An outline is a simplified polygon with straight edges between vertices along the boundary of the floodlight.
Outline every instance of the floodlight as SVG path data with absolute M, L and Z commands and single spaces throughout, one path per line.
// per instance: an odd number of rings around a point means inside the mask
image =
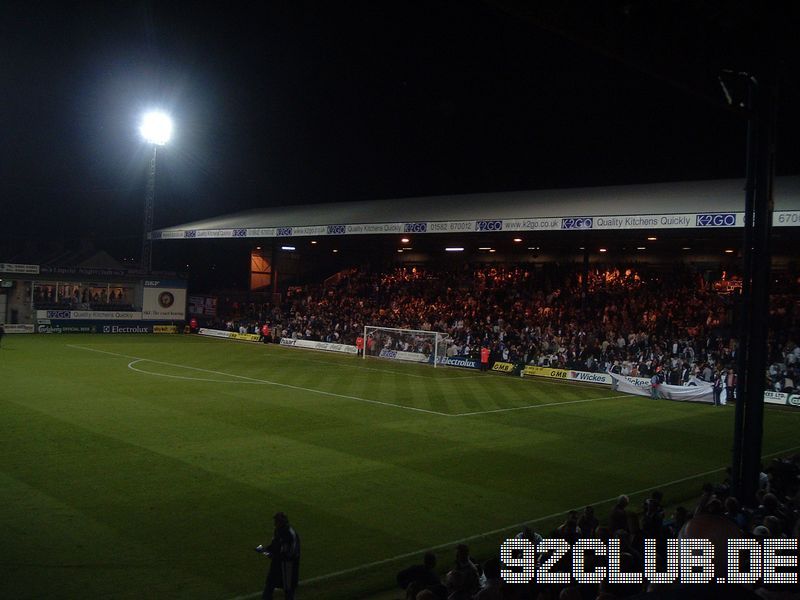
M 161 112 L 151 112 L 144 115 L 140 128 L 140 132 L 144 139 L 150 143 L 157 145 L 163 145 L 167 143 L 171 137 L 173 129 L 173 123 L 169 116 Z

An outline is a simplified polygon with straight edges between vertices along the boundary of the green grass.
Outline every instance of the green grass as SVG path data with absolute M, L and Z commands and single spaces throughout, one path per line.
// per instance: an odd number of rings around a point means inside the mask
M 734 410 L 617 395 L 609 389 L 349 357 L 277 347 L 182 336 L 39 336 L 4 337 L 0 358 L 0 570 L 4 597 L 227 598 L 252 595 L 261 589 L 268 562 L 251 550 L 271 536 L 271 514 L 284 509 L 303 538 L 301 598 L 354 598 L 391 587 L 397 570 L 416 561 L 421 550 L 436 547 L 448 565 L 454 542 L 468 538 L 476 556 L 488 557 L 519 523 L 534 520 L 545 529 L 571 508 L 594 502 L 604 518 L 610 497 L 661 486 L 669 503 L 694 497 L 703 481 L 722 477 L 718 469 L 728 463 Z M 796 447 L 800 412 L 766 410 L 764 455 Z

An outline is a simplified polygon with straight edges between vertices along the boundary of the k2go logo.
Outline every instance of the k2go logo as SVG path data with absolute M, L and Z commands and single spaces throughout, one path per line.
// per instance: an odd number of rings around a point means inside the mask
M 700 214 L 696 215 L 696 227 L 732 227 L 736 225 L 736 215 L 732 213 L 709 213 L 707 214 Z
M 340 235 L 346 233 L 346 225 L 329 225 L 327 228 L 328 235 Z
M 564 229 L 593 229 L 593 218 L 589 217 L 582 218 L 563 218 L 561 228 Z
M 476 222 L 476 231 L 501 231 L 503 228 L 503 220 L 481 220 Z
M 276 232 L 277 236 L 292 236 L 292 231 L 293 231 L 292 227 L 278 227 Z
M 404 223 L 404 233 L 427 233 L 427 222 L 416 222 L 412 223 Z

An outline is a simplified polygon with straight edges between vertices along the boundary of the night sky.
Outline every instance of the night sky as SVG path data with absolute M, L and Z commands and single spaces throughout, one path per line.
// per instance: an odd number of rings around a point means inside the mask
M 8 242 L 44 237 L 89 238 L 118 256 L 139 251 L 147 151 L 138 134 L 139 117 L 150 107 L 164 108 L 175 117 L 175 138 L 159 155 L 155 226 L 160 227 L 257 206 L 447 194 L 744 176 L 745 124 L 741 116 L 725 108 L 716 76 L 720 68 L 751 69 L 765 39 L 777 39 L 782 59 L 792 37 L 779 31 L 766 36 L 753 2 L 674 2 L 659 9 L 632 2 L 598 3 L 590 9 L 577 2 L 543 3 L 544 9 L 531 11 L 524 1 L 278 2 L 255 4 L 150 3 L 4 3 L 0 13 L 0 235 Z M 779 123 L 778 173 L 798 173 L 798 84 L 790 79 L 784 87 Z M 787 14 L 782 24 L 797 23 Z M 799 71 L 789 62 L 791 77 Z

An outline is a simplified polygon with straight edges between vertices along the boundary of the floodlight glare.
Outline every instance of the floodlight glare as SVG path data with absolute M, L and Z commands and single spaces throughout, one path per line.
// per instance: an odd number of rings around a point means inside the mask
M 171 137 L 173 129 L 172 119 L 164 113 L 160 112 L 151 112 L 144 115 L 140 128 L 140 132 L 144 139 L 150 143 L 157 145 L 163 145 L 167 143 Z

